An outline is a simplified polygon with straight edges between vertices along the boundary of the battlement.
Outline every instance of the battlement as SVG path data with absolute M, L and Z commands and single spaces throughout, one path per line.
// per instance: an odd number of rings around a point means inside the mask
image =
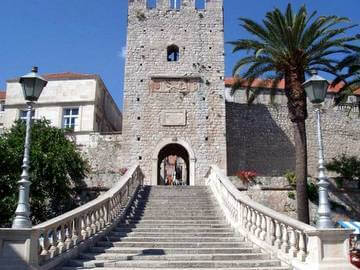
M 172 10 L 179 11 L 185 9 L 192 9 L 200 11 L 202 10 L 219 9 L 223 9 L 223 0 L 129 0 L 129 10 L 135 9 L 148 10 L 156 9 L 159 10 Z

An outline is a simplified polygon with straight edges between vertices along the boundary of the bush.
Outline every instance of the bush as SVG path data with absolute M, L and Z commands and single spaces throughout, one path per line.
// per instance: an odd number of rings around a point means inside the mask
M 344 154 L 339 157 L 333 158 L 332 161 L 325 165 L 327 170 L 335 172 L 339 174 L 340 176 L 341 177 L 337 178 L 338 185 L 342 185 L 343 180 L 358 181 L 359 188 L 360 186 L 360 160 L 358 157 L 354 156 L 347 156 Z
M 74 143 L 67 139 L 63 130 L 50 126 L 50 122 L 46 120 L 38 120 L 33 123 L 31 137 L 30 160 L 30 201 L 31 217 L 33 224 L 39 223 L 75 208 L 78 204 L 76 199 L 79 194 L 79 189 L 83 184 L 82 180 L 88 171 L 88 165 L 87 161 L 83 160 Z M 20 176 L 24 149 L 25 125 L 23 122 L 19 121 L 15 123 L 11 129 L 0 136 L 0 227 L 6 227 L 10 226 L 16 209 Z

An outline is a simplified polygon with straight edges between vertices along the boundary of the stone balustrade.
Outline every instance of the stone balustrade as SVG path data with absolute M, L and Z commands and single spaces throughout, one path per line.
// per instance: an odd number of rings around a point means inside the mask
M 138 187 L 143 184 L 143 175 L 138 165 L 134 165 L 121 179 L 114 187 L 94 200 L 62 215 L 37 225 L 30 229 L 0 229 L 0 268 L 4 270 L 16 269 L 17 270 L 34 269 L 44 270 L 51 269 L 60 264 L 69 258 L 73 257 L 83 250 L 92 245 L 114 227 L 117 222 L 122 218 L 122 215 L 130 204 L 135 193 Z
M 275 211 L 252 200 L 246 195 L 237 190 L 236 188 L 217 166 L 211 166 L 207 176 L 206 182 L 210 187 L 216 198 L 221 206 L 228 221 L 235 229 L 246 237 L 252 242 L 281 260 L 299 270 L 313 270 L 357 269 L 350 264 L 349 255 L 349 236 L 352 230 L 336 229 L 318 229 L 282 214 Z

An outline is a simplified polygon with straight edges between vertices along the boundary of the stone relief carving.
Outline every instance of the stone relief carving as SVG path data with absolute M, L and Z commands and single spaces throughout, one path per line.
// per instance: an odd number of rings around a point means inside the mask
M 150 82 L 150 91 L 153 92 L 169 93 L 182 92 L 193 92 L 198 90 L 199 89 L 200 79 L 198 78 L 152 78 Z

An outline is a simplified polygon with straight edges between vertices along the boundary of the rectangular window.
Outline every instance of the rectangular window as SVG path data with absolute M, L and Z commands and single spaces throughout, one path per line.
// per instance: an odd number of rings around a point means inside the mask
M 195 3 L 195 8 L 198 10 L 204 10 L 206 8 L 205 4 L 205 0 L 196 0 Z
M 179 10 L 181 6 L 181 0 L 170 0 L 170 9 L 172 9 Z
M 20 110 L 19 119 L 25 122 L 26 122 L 27 114 L 27 110 Z M 32 110 L 31 115 L 32 121 L 35 117 L 35 110 Z
M 74 130 L 78 123 L 79 113 L 79 108 L 65 108 L 63 111 L 63 128 L 68 129 Z
M 156 8 L 157 0 L 147 0 L 146 5 L 147 9 L 154 9 Z

